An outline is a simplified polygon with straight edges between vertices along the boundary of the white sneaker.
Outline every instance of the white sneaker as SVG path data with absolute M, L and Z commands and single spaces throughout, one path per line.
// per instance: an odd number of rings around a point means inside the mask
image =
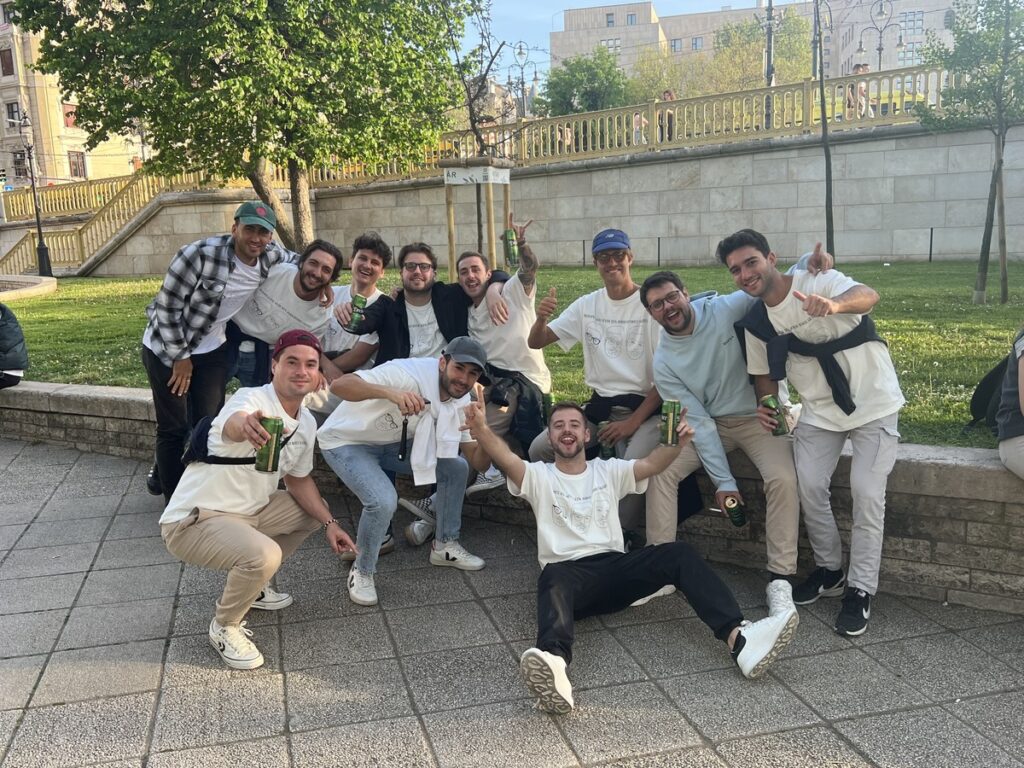
M 793 598 L 793 591 L 791 583 L 787 580 L 783 579 L 774 579 L 768 583 L 766 590 L 768 610 L 769 616 L 774 616 L 786 613 L 795 609 Z
M 772 615 L 753 623 L 746 621 L 742 622 L 736 644 L 742 644 L 738 652 L 734 648 L 732 655 L 744 676 L 752 679 L 760 676 L 792 639 L 799 622 L 799 615 L 794 607 L 788 611 L 777 615 Z
M 436 519 L 433 501 L 433 496 L 421 499 L 413 500 L 408 500 L 400 497 L 398 500 L 398 506 L 404 509 L 408 512 L 416 517 L 431 523 L 436 523 Z
M 379 555 L 384 555 L 394 551 L 395 547 L 394 539 L 392 533 L 389 531 L 386 535 L 379 550 Z M 349 562 L 353 562 L 356 558 L 356 553 L 350 550 L 347 550 L 341 553 L 340 558 L 342 561 Z
M 373 574 L 363 574 L 354 566 L 349 570 L 348 585 L 348 592 L 351 601 L 358 605 L 369 606 L 376 605 L 378 601 L 377 593 L 376 593 Z
M 492 466 L 486 473 L 479 474 L 475 482 L 466 489 L 465 496 L 468 498 L 474 495 L 501 487 L 506 484 L 506 479 L 503 473 Z
M 534 648 L 529 648 L 522 654 L 520 662 L 520 673 L 529 691 L 537 698 L 540 709 L 559 714 L 568 714 L 574 707 L 572 687 L 566 673 L 566 660 L 560 656 Z
M 665 586 L 653 593 L 645 597 L 639 599 L 631 603 L 631 607 L 638 607 L 643 605 L 658 597 L 666 596 L 672 594 L 676 591 L 676 587 L 673 585 L 665 585 Z
M 263 589 L 257 598 L 251 603 L 251 608 L 260 610 L 271 611 L 279 610 L 289 606 L 293 603 L 293 598 L 290 594 L 279 592 L 271 588 L 268 583 Z
M 432 565 L 443 566 L 449 566 L 464 570 L 474 571 L 482 569 L 485 565 L 484 560 L 470 553 L 457 541 L 451 541 L 440 544 L 435 540 L 430 550 L 429 561 Z
M 413 546 L 420 546 L 434 536 L 435 530 L 435 525 L 424 520 L 418 519 L 409 524 L 405 529 L 405 536 L 408 542 Z
M 211 644 L 218 652 L 225 663 L 231 668 L 246 670 L 256 669 L 264 664 L 264 657 L 255 645 L 249 638 L 253 634 L 251 630 L 247 629 L 244 620 L 239 626 L 221 626 L 214 617 L 209 628 L 209 639 Z

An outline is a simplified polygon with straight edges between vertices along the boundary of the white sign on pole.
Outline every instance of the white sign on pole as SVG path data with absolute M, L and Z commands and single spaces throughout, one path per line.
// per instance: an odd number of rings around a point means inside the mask
M 444 181 L 446 185 L 489 184 L 508 184 L 510 180 L 510 168 L 497 168 L 485 166 L 478 167 L 468 167 L 448 168 L 444 169 Z

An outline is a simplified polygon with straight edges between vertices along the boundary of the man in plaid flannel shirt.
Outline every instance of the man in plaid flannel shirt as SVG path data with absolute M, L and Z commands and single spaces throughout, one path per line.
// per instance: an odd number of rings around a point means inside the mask
M 297 262 L 298 255 L 271 241 L 277 221 L 273 211 L 260 201 L 243 203 L 236 211 L 231 233 L 194 242 L 180 249 L 170 264 L 161 289 L 147 309 L 149 321 L 142 340 L 142 358 L 153 393 L 157 424 L 156 472 L 162 492 L 169 500 L 184 470 L 180 459 L 193 425 L 207 415 L 216 415 L 224 403 L 228 361 L 225 331 L 228 320 L 243 306 L 267 275 L 270 267 L 280 262 Z

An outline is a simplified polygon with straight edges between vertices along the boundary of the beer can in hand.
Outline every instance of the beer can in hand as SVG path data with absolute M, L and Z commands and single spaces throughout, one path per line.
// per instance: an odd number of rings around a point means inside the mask
M 356 329 L 360 326 L 365 317 L 366 298 L 360 295 L 354 294 L 351 301 L 352 307 L 352 313 L 348 324 L 344 326 L 344 330 L 350 333 L 356 333 Z
M 660 440 L 661 444 L 671 446 L 678 445 L 678 429 L 680 421 L 681 406 L 679 401 L 673 400 L 664 400 L 662 406 L 660 428 Z
M 775 395 L 768 394 L 759 399 L 759 403 L 763 406 L 774 411 L 777 425 L 771 434 L 774 436 L 782 436 L 789 433 L 788 423 L 786 418 L 787 410 Z
M 743 508 L 738 499 L 734 497 L 727 497 L 724 504 L 726 513 L 734 526 L 741 527 L 747 523 L 747 519 Z
M 504 256 L 507 265 L 515 267 L 519 265 L 519 248 L 516 233 L 514 229 L 510 228 L 504 231 Z
M 283 419 L 275 417 L 264 417 L 259 420 L 262 427 L 271 437 L 257 452 L 255 463 L 256 471 L 267 473 L 277 473 L 279 468 L 281 447 L 284 427 Z

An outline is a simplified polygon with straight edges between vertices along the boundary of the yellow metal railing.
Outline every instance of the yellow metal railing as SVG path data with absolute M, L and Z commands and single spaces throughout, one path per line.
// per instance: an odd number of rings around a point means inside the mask
M 135 177 L 131 175 L 41 187 L 39 188 L 40 206 L 41 217 L 52 217 L 93 212 L 100 208 Z M 34 210 L 31 187 L 25 187 L 3 193 L 7 221 L 31 220 L 34 216 Z

